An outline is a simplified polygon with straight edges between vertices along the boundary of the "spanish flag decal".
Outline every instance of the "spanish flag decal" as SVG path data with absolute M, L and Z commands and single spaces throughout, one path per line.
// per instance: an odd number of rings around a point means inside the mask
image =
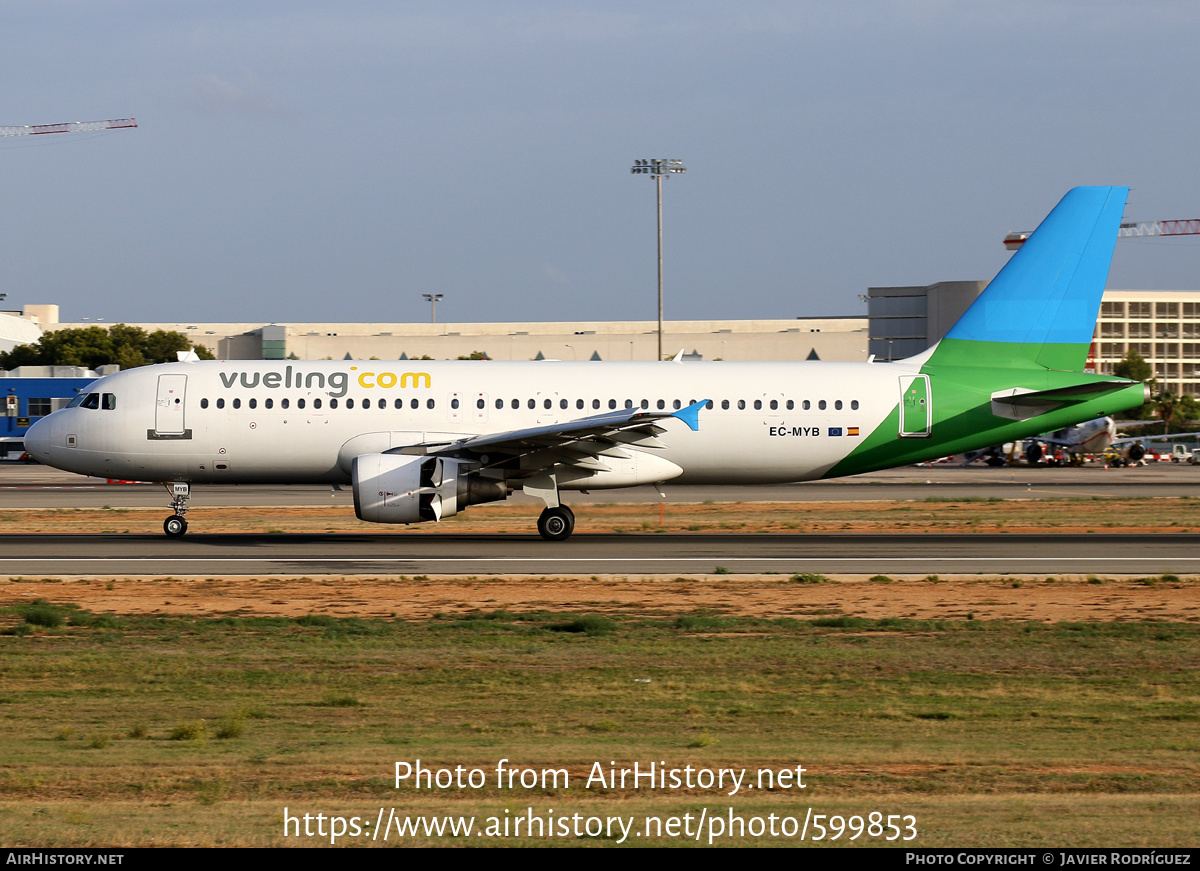
M 859 427 L 847 427 L 847 436 L 859 436 Z

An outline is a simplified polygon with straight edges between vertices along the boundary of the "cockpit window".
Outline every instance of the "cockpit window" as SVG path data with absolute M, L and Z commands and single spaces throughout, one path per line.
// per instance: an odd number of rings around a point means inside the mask
M 102 396 L 102 408 L 105 410 L 116 410 L 116 398 L 114 394 L 110 393 L 104 393 Z
M 87 398 L 88 394 L 80 393 L 73 398 L 71 402 L 67 406 L 67 408 L 71 408 L 79 406 L 83 403 L 86 398 Z
M 80 403 L 81 407 L 91 409 L 99 409 L 100 393 L 89 393 L 84 400 Z

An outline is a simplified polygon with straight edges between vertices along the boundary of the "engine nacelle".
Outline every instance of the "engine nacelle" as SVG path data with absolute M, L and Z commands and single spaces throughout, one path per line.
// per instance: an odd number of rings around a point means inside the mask
M 364 454 L 355 458 L 352 465 L 353 496 L 356 516 L 366 522 L 408 524 L 440 519 L 455 515 L 470 505 L 506 499 L 507 489 L 503 482 L 484 479 L 471 472 L 465 463 L 456 459 L 395 454 Z
M 1141 443 L 1135 442 L 1130 444 L 1125 453 L 1127 458 L 1134 461 L 1140 461 L 1145 457 L 1146 451 L 1145 446 Z

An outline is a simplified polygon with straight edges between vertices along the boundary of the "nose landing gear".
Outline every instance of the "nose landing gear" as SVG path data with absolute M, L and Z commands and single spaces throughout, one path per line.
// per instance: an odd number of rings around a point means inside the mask
M 170 506 L 174 513 L 165 520 L 163 524 L 164 534 L 175 539 L 181 537 L 187 532 L 188 525 L 184 516 L 188 510 L 188 503 L 190 496 L 190 485 L 186 482 L 174 482 L 164 485 L 172 496 Z

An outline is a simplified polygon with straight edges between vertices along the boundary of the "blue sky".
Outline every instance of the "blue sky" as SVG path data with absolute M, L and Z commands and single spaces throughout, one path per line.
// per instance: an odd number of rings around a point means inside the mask
M 866 313 L 858 297 L 869 286 L 989 278 L 1006 262 L 1001 237 L 1011 229 L 1032 229 L 1071 185 L 1126 184 L 1133 186 L 1127 219 L 1200 218 L 1196 158 L 1200 5 L 1187 2 L 707 2 L 302 2 L 0 1 L 0 69 L 7 84 L 0 124 L 18 125 L 137 116 L 138 130 L 0 139 L 5 206 L 0 212 L 0 286 L 10 306 L 57 301 L 67 321 L 420 321 L 429 317 L 421 293 L 444 293 L 439 321 L 653 319 L 656 293 L 654 182 L 628 173 L 635 158 L 681 157 L 689 172 L 665 183 L 667 318 L 765 318 Z M 1200 237 L 1119 242 L 1110 287 L 1200 289 Z

